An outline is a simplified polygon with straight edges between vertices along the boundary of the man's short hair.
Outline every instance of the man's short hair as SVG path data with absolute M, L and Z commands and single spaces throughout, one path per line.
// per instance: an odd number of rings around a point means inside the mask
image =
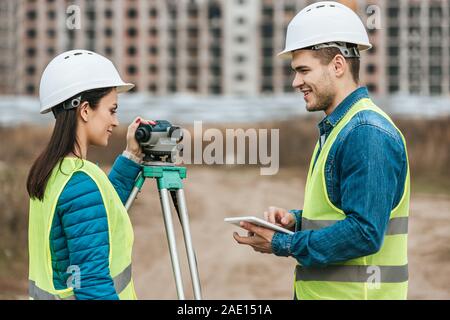
M 312 50 L 313 56 L 319 59 L 322 65 L 328 65 L 331 61 L 336 55 L 341 53 L 339 49 L 334 47 L 330 47 L 328 48 L 324 48 L 316 50 Z M 345 58 L 349 66 L 350 71 L 355 82 L 357 85 L 359 82 L 360 60 L 359 58 Z

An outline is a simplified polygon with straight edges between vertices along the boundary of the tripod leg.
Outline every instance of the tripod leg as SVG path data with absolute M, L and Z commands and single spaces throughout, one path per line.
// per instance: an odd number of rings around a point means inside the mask
M 176 287 L 179 300 L 183 300 L 185 299 L 183 286 L 181 274 L 180 265 L 177 252 L 175 235 L 174 231 L 170 207 L 169 194 L 167 189 L 159 189 L 160 197 L 164 220 L 166 232 L 170 252 L 173 271 L 176 284 Z
M 190 229 L 189 220 L 188 216 L 186 203 L 183 189 L 177 189 L 177 199 L 179 211 L 183 232 L 186 249 L 193 286 L 195 300 L 201 300 L 201 290 L 196 259 L 195 254 L 192 243 Z
M 125 205 L 126 210 L 128 211 L 132 204 L 136 198 L 137 195 L 140 190 L 137 186 L 133 187 L 132 192 L 131 192 L 129 197 Z
M 142 172 L 142 170 L 138 175 L 135 182 L 135 185 L 132 190 L 129 197 L 128 198 L 125 205 L 126 210 L 128 211 L 136 198 L 136 197 L 138 193 L 141 189 L 145 180 L 145 179 Z

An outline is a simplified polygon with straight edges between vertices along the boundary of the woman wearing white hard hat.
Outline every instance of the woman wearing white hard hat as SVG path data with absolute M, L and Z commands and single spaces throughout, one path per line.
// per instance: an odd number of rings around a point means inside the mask
M 136 299 L 131 273 L 131 260 L 133 240 L 133 230 L 124 204 L 128 197 L 141 167 L 142 154 L 134 134 L 142 118 L 137 118 L 128 128 L 126 150 L 116 160 L 108 176 L 97 166 L 87 160 L 89 146 L 107 146 L 109 138 L 119 123 L 116 116 L 117 108 L 117 94 L 132 89 L 134 85 L 123 81 L 111 61 L 96 53 L 85 50 L 72 50 L 59 55 L 52 60 L 43 72 L 40 85 L 41 113 L 53 112 L 56 121 L 53 133 L 47 146 L 35 161 L 29 173 L 27 187 L 30 198 L 29 237 L 29 295 L 31 299 L 81 299 Z

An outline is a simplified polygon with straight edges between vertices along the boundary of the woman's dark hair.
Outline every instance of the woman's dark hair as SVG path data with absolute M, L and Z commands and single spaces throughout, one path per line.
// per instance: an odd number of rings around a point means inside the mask
M 42 201 L 44 197 L 45 189 L 49 178 L 53 169 L 59 161 L 71 152 L 81 159 L 81 155 L 77 154 L 77 148 L 79 151 L 79 145 L 76 138 L 77 124 L 77 108 L 70 109 L 61 111 L 62 106 L 66 101 L 52 109 L 60 111 L 54 112 L 56 121 L 52 135 L 47 146 L 34 162 L 30 170 L 27 180 L 27 190 L 30 198 L 36 198 Z M 75 96 L 81 96 L 81 101 L 80 106 L 83 102 L 87 101 L 92 109 L 96 109 L 101 99 L 112 91 L 112 87 L 89 90 L 83 92 Z M 73 98 L 67 100 L 70 102 Z

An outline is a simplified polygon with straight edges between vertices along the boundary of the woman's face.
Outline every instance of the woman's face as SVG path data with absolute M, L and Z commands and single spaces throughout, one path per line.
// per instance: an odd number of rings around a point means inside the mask
M 114 128 L 119 125 L 116 112 L 117 108 L 117 93 L 116 89 L 114 89 L 101 99 L 96 109 L 89 109 L 89 120 L 86 124 L 86 132 L 88 144 L 98 146 L 107 146 L 109 137 L 110 137 Z

